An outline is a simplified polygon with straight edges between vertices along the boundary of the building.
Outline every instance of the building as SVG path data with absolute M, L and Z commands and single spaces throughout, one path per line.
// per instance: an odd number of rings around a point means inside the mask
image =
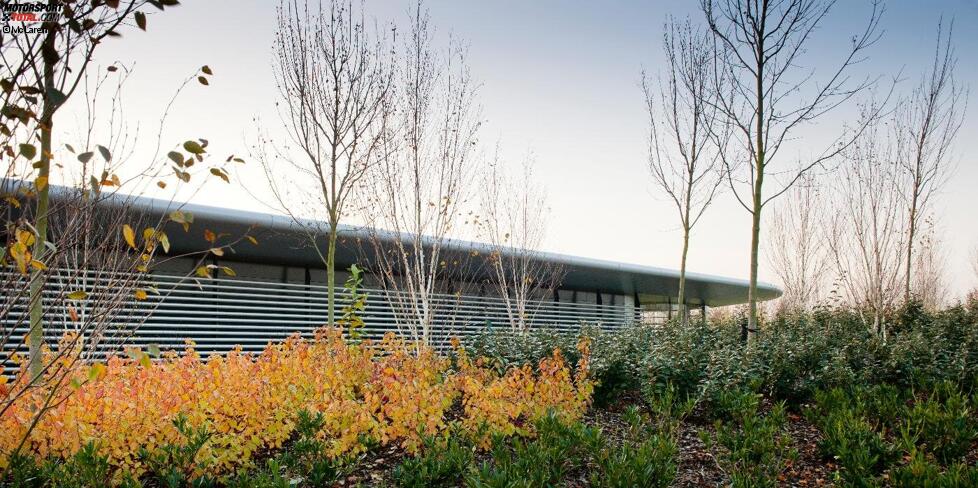
M 153 291 L 146 300 L 128 302 L 106 335 L 139 345 L 157 344 L 164 348 L 182 348 L 186 339 L 193 340 L 201 353 L 223 352 L 237 345 L 252 352 L 295 332 L 309 334 L 326 322 L 326 275 L 321 257 L 310 244 L 308 230 L 325 227 L 312 221 L 299 226 L 288 217 L 185 203 L 179 210 L 194 217 L 190 233 L 171 221 L 166 229 L 170 244 L 169 258 L 154 268 L 145 286 Z M 677 310 L 678 271 L 549 253 L 534 253 L 532 258 L 560 267 L 564 273 L 558 287 L 540 293 L 532 303 L 531 326 L 568 329 L 591 323 L 606 328 L 661 321 Z M 466 241 L 449 241 L 443 244 L 442 260 L 465 270 L 454 274 L 432 301 L 439 306 L 432 328 L 431 342 L 442 344 L 449 336 L 461 336 L 490 327 L 508 327 L 506 301 L 488 282 L 492 278 L 483 258 L 493 251 L 488 245 Z M 688 306 L 702 315 L 708 308 L 743 303 L 747 300 L 747 281 L 687 272 Z M 392 293 L 379 286 L 377 277 L 368 274 L 363 282 L 367 300 L 364 334 L 376 338 L 388 331 L 398 331 L 400 321 L 391 305 Z M 372 234 L 364 229 L 343 227 L 336 259 L 338 293 L 348 274 L 345 270 L 355 263 L 369 270 L 375 251 L 368 243 Z M 210 279 L 193 275 L 202 257 L 178 257 L 214 246 L 204 238 L 204 228 L 219 236 L 254 236 L 258 244 L 243 239 L 219 257 L 212 254 L 202 259 L 217 270 L 225 266 L 233 270 L 234 277 L 219 271 Z M 145 221 L 155 222 L 177 207 L 170 202 L 144 198 L 126 199 L 127 211 Z M 107 285 L 106 278 L 75 273 L 70 280 L 52 280 L 53 287 L 78 286 L 81 278 L 88 290 Z M 770 284 L 759 284 L 759 297 L 766 301 L 782 293 Z M 373 233 L 373 238 L 390 244 L 397 238 L 391 233 Z M 26 333 L 26 321 L 13 324 L 9 313 L 7 326 Z M 319 235 L 320 244 L 325 247 L 325 235 Z M 56 323 L 58 318 L 46 317 L 48 323 Z M 338 307 L 345 302 L 340 295 Z

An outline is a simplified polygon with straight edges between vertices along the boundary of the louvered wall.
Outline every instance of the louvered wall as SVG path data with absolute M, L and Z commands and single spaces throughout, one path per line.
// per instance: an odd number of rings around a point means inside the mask
M 182 349 L 187 338 L 195 342 L 197 350 L 204 354 L 225 352 L 238 344 L 248 351 L 259 351 L 270 341 L 278 341 L 296 332 L 308 336 L 327 321 L 326 287 L 318 284 L 301 284 L 238 279 L 193 279 L 168 275 L 154 275 L 150 284 L 160 291 L 143 302 L 128 298 L 119 306 L 112 306 L 112 323 L 99 338 L 99 355 L 120 350 L 123 345 L 145 346 L 156 343 L 163 349 Z M 433 344 L 442 345 L 453 336 L 465 336 L 490 327 L 508 327 L 505 301 L 501 298 L 442 294 L 433 299 L 436 309 L 432 338 Z M 50 276 L 45 293 L 47 339 L 53 342 L 77 326 L 69 318 L 65 296 L 67 292 L 82 289 L 89 291 L 90 298 L 72 303 L 82 322 L 89 321 L 94 314 L 104 313 L 107 307 L 94 298 L 106 295 L 97 291 L 113 284 L 112 277 L 105 273 L 83 275 L 61 271 Z M 639 308 L 629 305 L 605 305 L 546 300 L 532 303 L 532 326 L 574 330 L 584 324 L 596 324 L 608 329 L 622 327 L 643 320 Z M 363 332 L 366 337 L 378 338 L 389 331 L 405 333 L 392 310 L 390 295 L 379 289 L 365 289 L 368 299 L 366 311 L 362 316 L 366 324 Z M 9 296 L 1 303 L 8 310 L 1 318 L 4 331 L 13 331 L 14 339 L 7 344 L 19 344 L 18 351 L 27 352 L 23 340 L 28 327 L 26 297 L 10 301 Z M 2 355 L 7 373 L 11 372 L 9 349 Z M 339 296 L 337 308 L 344 302 L 346 296 Z

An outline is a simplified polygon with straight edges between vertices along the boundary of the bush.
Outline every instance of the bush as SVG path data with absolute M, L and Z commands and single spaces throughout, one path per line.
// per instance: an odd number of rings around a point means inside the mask
M 497 373 L 472 362 L 458 371 L 449 371 L 449 361 L 429 349 L 413 347 L 389 335 L 381 344 L 346 342 L 338 329 L 323 329 L 310 342 L 294 336 L 283 343 L 270 345 L 257 357 L 237 351 L 203 360 L 190 347 L 182 357 L 172 353 L 153 363 L 144 353 L 79 368 L 73 382 L 76 388 L 53 405 L 27 437 L 22 453 L 34 460 L 69 460 L 91 442 L 107 464 L 111 482 L 143 478 L 162 486 L 205 485 L 215 480 L 225 482 L 261 466 L 255 475 L 274 485 L 284 472 L 292 479 L 327 483 L 336 476 L 344 459 L 361 454 L 376 445 L 396 445 L 410 453 L 417 451 L 426 437 L 438 435 L 447 430 L 446 412 L 459 402 L 464 406 L 463 424 L 472 427 L 472 432 L 530 434 L 523 426 L 551 411 L 565 422 L 577 421 L 591 401 L 587 344 L 579 348 L 578 370 L 571 370 L 558 352 L 541 360 L 537 367 Z M 0 471 L 12 465 L 12 450 L 25 435 L 48 391 L 38 387 L 12 405 L 0 420 Z M 279 456 L 261 463 L 256 460 L 271 454 Z M 0 479 L 16 477 L 3 471 Z
M 513 332 L 507 329 L 488 328 L 466 340 L 466 348 L 473 357 L 485 358 L 487 364 L 501 371 L 526 365 L 535 365 L 558 349 L 575 369 L 580 358 L 576 345 L 585 339 L 590 345 L 589 368 L 591 378 L 595 380 L 594 403 L 598 406 L 606 406 L 618 400 L 626 392 L 642 390 L 648 366 L 645 362 L 648 357 L 647 349 L 655 333 L 654 329 L 642 326 L 628 327 L 614 332 L 606 331 L 596 327 L 585 326 L 577 331 L 565 331 L 550 329 L 533 329 L 523 332 Z
M 891 398 L 889 390 L 865 389 L 857 393 L 851 393 L 839 388 L 826 392 L 817 392 L 816 397 L 816 407 L 805 412 L 809 419 L 822 431 L 823 439 L 818 446 L 825 457 L 836 460 L 841 468 L 840 476 L 852 485 L 867 486 L 896 458 L 896 452 L 886 441 L 886 425 L 894 420 L 884 413 L 883 417 L 870 416 L 867 403 L 861 399 L 882 396 Z M 876 404 L 890 404 L 889 400 L 878 401 L 870 400 Z
M 490 452 L 492 460 L 483 462 L 466 477 L 466 484 L 471 487 L 506 487 L 511 486 L 534 487 L 546 487 L 558 485 L 575 469 L 579 468 L 591 456 L 587 449 L 599 442 L 594 440 L 600 433 L 579 423 L 566 426 L 556 415 L 549 415 L 540 419 L 536 424 L 536 437 L 532 439 L 514 438 L 509 442 L 502 436 L 495 436 Z
M 731 485 L 735 487 L 773 487 L 779 484 L 779 475 L 784 471 L 787 461 L 796 457 L 797 453 L 790 445 L 790 438 L 785 431 L 786 419 L 784 403 L 775 404 L 765 415 L 759 412 L 760 396 L 748 391 L 733 391 L 720 394 L 717 404 L 722 415 L 730 420 L 717 420 L 714 426 L 716 432 L 712 437 L 704 433 L 703 440 L 709 445 L 718 445 L 724 447 L 720 459 L 730 477 Z
M 962 463 L 956 464 L 945 470 L 938 465 L 927 460 L 925 456 L 919 452 L 915 451 L 911 454 L 909 463 L 894 469 L 888 474 L 888 480 L 892 486 L 903 488 L 964 488 L 978 486 L 978 467 L 970 466 Z
M 915 447 L 934 456 L 942 464 L 950 464 L 963 458 L 969 451 L 973 442 L 978 436 L 978 427 L 973 413 L 969 407 L 969 400 L 950 383 L 944 383 L 929 396 L 917 400 L 912 407 L 906 410 L 904 423 L 901 429 L 902 439 L 906 450 L 910 451 Z
M 419 488 L 445 486 L 456 486 L 472 462 L 474 447 L 463 441 L 461 437 L 450 435 L 443 439 L 430 437 L 425 440 L 424 448 L 419 456 L 407 459 L 394 470 L 393 477 L 398 486 Z
M 620 488 L 640 486 L 647 487 L 665 487 L 670 485 L 676 476 L 678 467 L 676 459 L 678 449 L 672 424 L 664 421 L 658 425 L 667 425 L 666 431 L 650 428 L 652 424 L 639 413 L 638 409 L 633 407 L 627 410 L 624 417 L 628 427 L 627 435 L 620 446 L 609 448 L 603 446 L 592 450 L 595 454 L 595 463 L 599 468 L 593 471 L 590 477 L 591 486 L 613 488 Z

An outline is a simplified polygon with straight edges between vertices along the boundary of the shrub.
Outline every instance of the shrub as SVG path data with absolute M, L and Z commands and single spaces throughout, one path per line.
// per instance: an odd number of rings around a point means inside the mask
M 896 452 L 886 441 L 885 435 L 887 419 L 876 419 L 875 423 L 867 419 L 867 404 L 860 399 L 872 397 L 874 391 L 878 392 L 883 390 L 862 390 L 858 393 L 851 394 L 839 388 L 826 392 L 817 392 L 816 397 L 816 407 L 806 411 L 806 415 L 822 432 L 823 438 L 819 446 L 824 456 L 836 460 L 842 469 L 839 474 L 850 484 L 868 486 L 884 468 L 895 459 Z M 889 404 L 885 400 L 878 404 Z
M 419 488 L 445 486 L 456 486 L 474 459 L 473 447 L 465 442 L 458 436 L 449 435 L 442 439 L 431 437 L 426 438 L 421 453 L 416 457 L 407 459 L 394 469 L 393 478 L 398 486 Z
M 92 442 L 109 467 L 111 483 L 144 477 L 162 485 L 233 481 L 245 472 L 260 466 L 256 459 L 278 452 L 279 457 L 264 461 L 257 475 L 273 485 L 284 475 L 310 482 L 333 479 L 347 457 L 355 456 L 376 445 L 396 445 L 410 452 L 417 452 L 425 438 L 445 432 L 447 411 L 460 399 L 465 408 L 465 424 L 492 434 L 498 427 L 504 434 L 529 433 L 523 426 L 551 411 L 565 421 L 578 420 L 590 403 L 593 386 L 588 376 L 588 345 L 581 344 L 577 371 L 570 369 L 559 352 L 541 361 L 536 370 L 528 368 L 498 373 L 473 363 L 456 372 L 449 371 L 450 361 L 431 350 L 410 345 L 389 335 L 380 343 L 347 343 L 339 329 L 326 328 L 317 332 L 313 341 L 292 337 L 282 343 L 269 345 L 259 356 L 236 351 L 202 360 L 189 344 L 183 355 L 168 353 L 155 362 L 141 352 L 78 368 L 72 391 L 57 400 L 29 434 L 21 453 L 33 460 L 69 460 Z M 19 457 L 11 456 L 34 419 L 34 412 L 44 405 L 47 390 L 37 387 L 10 406 L 0 419 L 0 470 L 16 468 L 17 473 L 1 475 L 8 478 L 30 471 Z M 496 402 L 513 392 L 516 401 Z
M 464 349 L 457 349 L 458 374 L 456 380 L 463 395 L 462 405 L 464 412 L 460 427 L 482 448 L 488 448 L 491 444 L 491 436 L 499 434 L 504 436 L 530 434 L 538 421 L 549 415 L 556 415 L 563 423 L 571 423 L 580 419 L 590 404 L 593 383 L 588 374 L 588 340 L 582 340 L 577 347 L 580 358 L 573 376 L 559 349 L 552 352 L 551 356 L 540 360 L 536 375 L 529 366 L 511 367 L 502 374 L 495 370 L 483 367 L 484 359 L 471 360 Z
M 910 460 L 906 465 L 895 468 L 888 473 L 888 480 L 891 486 L 902 488 L 962 488 L 978 486 L 978 467 L 968 465 L 961 463 L 953 465 L 945 470 L 938 465 L 927 460 L 922 453 L 915 451 L 910 455 Z
M 967 454 L 973 442 L 978 436 L 978 428 L 973 414 L 969 407 L 968 397 L 957 391 L 952 383 L 944 383 L 926 398 L 919 398 L 912 407 L 906 410 L 904 423 L 901 432 L 905 448 L 909 451 L 916 447 L 935 456 L 940 463 L 947 465 L 959 460 Z
M 138 455 L 140 459 L 147 468 L 149 478 L 158 485 L 169 488 L 196 487 L 208 487 L 216 484 L 205 472 L 209 464 L 206 460 L 200 459 L 199 455 L 212 436 L 206 425 L 195 427 L 190 426 L 185 415 L 179 414 L 173 422 L 175 428 L 181 437 L 179 442 L 164 445 L 152 451 L 145 448 L 141 448 Z M 109 472 L 107 458 L 105 458 L 105 475 Z
M 600 435 L 595 429 L 586 427 L 579 423 L 567 425 L 557 416 L 551 414 L 540 418 L 535 425 L 536 437 L 531 439 L 513 438 L 509 441 L 504 437 L 498 435 L 494 437 L 490 452 L 492 461 L 484 461 L 466 477 L 466 484 L 471 487 L 504 487 L 511 486 L 534 487 L 546 487 L 558 485 L 565 480 L 569 473 L 583 465 L 590 456 L 589 447 L 594 447 L 596 440 L 585 441 L 586 438 L 594 438 Z
M 602 442 L 592 449 L 598 469 L 593 471 L 589 479 L 592 487 L 620 488 L 640 486 L 647 487 L 665 487 L 670 485 L 676 476 L 678 468 L 676 457 L 678 449 L 672 424 L 665 422 L 659 424 L 668 426 L 666 430 L 650 428 L 653 424 L 645 419 L 635 407 L 626 410 L 624 418 L 628 426 L 628 431 L 626 437 L 619 446 L 604 447 Z
M 780 403 L 773 406 L 770 411 L 762 415 L 759 411 L 759 396 L 749 391 L 735 391 L 720 394 L 718 403 L 724 415 L 731 419 L 727 421 L 717 420 L 715 424 L 715 433 L 713 437 L 704 434 L 704 442 L 721 446 L 725 449 L 720 457 L 733 487 L 754 487 L 777 486 L 780 474 L 784 471 L 787 460 L 795 458 L 798 454 L 790 445 L 790 438 L 785 431 L 786 419 L 784 403 Z
M 590 346 L 588 366 L 590 377 L 595 381 L 593 399 L 596 406 L 605 406 L 619 399 L 623 393 L 640 390 L 643 386 L 647 368 L 648 348 L 655 333 L 653 328 L 642 326 L 634 326 L 615 331 L 607 331 L 591 326 L 584 326 L 576 331 L 566 331 L 551 329 L 533 329 L 521 332 L 488 328 L 465 341 L 466 348 L 472 357 L 484 358 L 486 364 L 500 371 L 527 365 L 534 366 L 552 354 L 554 350 L 560 350 L 570 365 L 575 368 L 581 357 L 575 346 L 585 339 Z

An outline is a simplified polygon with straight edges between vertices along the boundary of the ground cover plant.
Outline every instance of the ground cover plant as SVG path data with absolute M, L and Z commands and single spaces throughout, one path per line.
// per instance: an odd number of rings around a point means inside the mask
M 108 481 L 118 486 L 473 486 L 976 486 L 978 482 L 978 417 L 975 413 L 978 363 L 978 308 L 973 304 L 933 313 L 911 306 L 890 317 L 891 332 L 885 340 L 866 329 L 857 313 L 834 311 L 769 318 L 755 343 L 742 344 L 736 319 L 609 331 L 590 326 L 568 333 L 486 331 L 442 354 L 389 337 L 377 344 L 347 340 L 340 329 L 324 328 L 312 339 L 291 338 L 254 356 L 238 352 L 201 359 L 189 344 L 184 354 L 166 353 L 156 358 L 138 351 L 78 370 L 72 385 L 33 429 L 24 421 L 43 399 L 32 397 L 0 416 L 2 484 L 12 486 L 96 486 Z M 18 386 L 16 381 L 4 385 L 5 394 Z

